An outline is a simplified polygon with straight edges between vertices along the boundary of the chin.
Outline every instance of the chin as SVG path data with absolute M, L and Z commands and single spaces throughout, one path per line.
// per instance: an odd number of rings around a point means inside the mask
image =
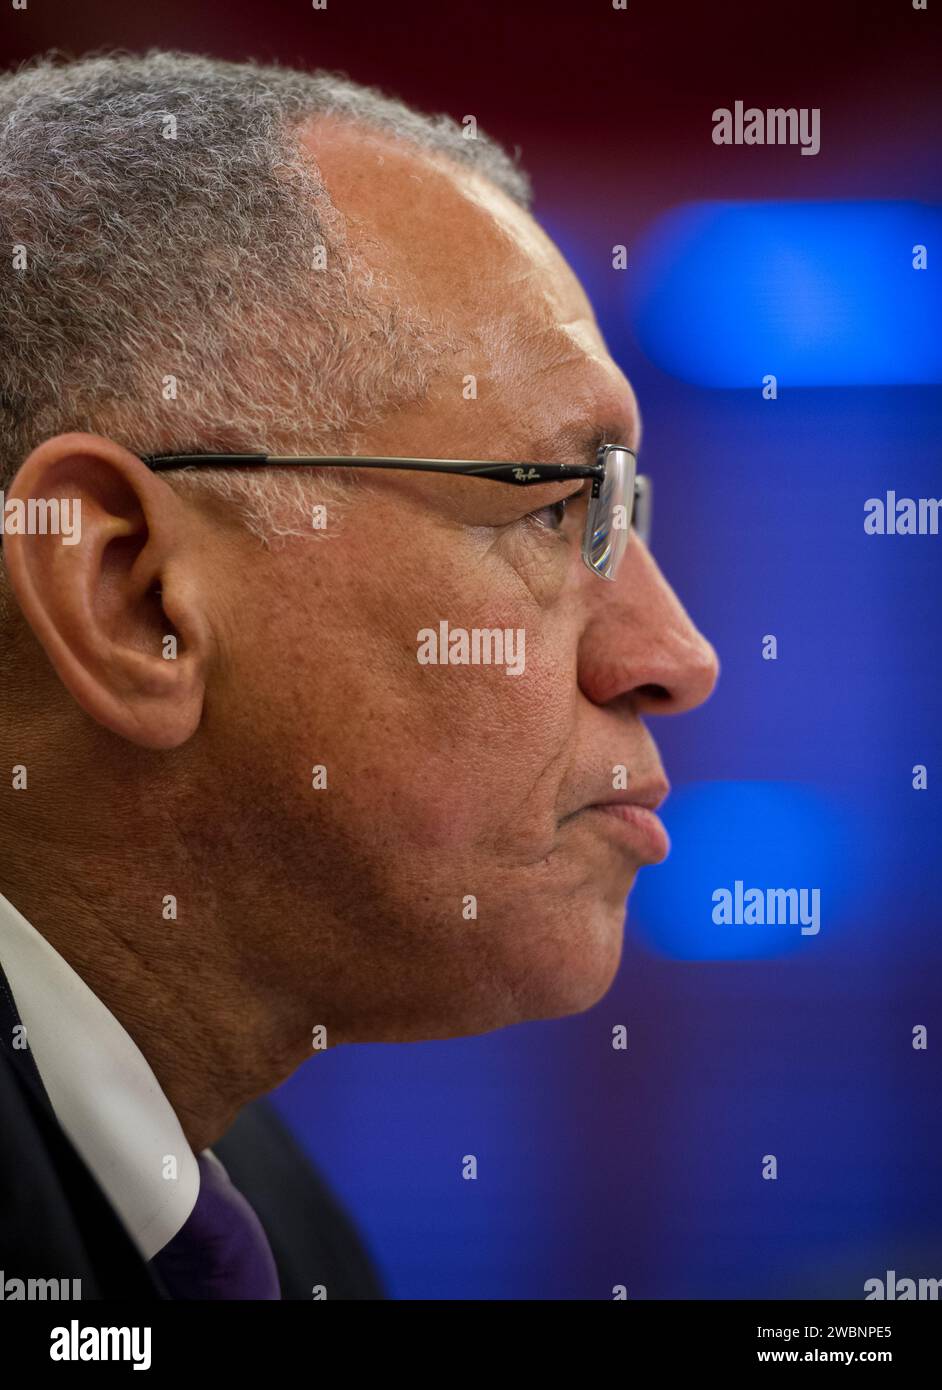
M 531 1020 L 557 1018 L 585 1012 L 599 1002 L 608 992 L 616 976 L 622 955 L 625 909 L 622 903 L 616 913 L 608 908 L 598 907 L 586 923 L 566 922 L 560 929 L 560 934 L 552 943 L 542 942 L 537 955 L 524 973 L 526 987 L 518 993 L 522 1003 L 527 1003 L 525 1017 Z

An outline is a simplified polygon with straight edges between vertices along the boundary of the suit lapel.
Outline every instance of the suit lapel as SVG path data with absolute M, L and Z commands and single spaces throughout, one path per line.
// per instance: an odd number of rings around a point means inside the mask
M 154 1289 L 153 1297 L 169 1299 L 171 1295 L 152 1264 L 144 1259 L 105 1193 L 60 1125 L 45 1087 L 26 1037 L 26 1046 L 15 1046 L 13 1041 L 24 1037 L 17 1030 L 23 1028 L 9 983 L 0 963 L 0 1051 L 9 1061 L 12 1069 L 35 1102 L 55 1125 L 77 1164 L 83 1169 L 88 1181 L 94 1185 L 114 1220 L 126 1237 L 131 1259 L 136 1256 L 139 1264 L 144 1266 Z
M 55 1114 L 28 1042 L 28 1036 L 19 1016 L 10 985 L 0 963 L 0 1048 L 4 1051 L 17 1075 L 53 1119 Z

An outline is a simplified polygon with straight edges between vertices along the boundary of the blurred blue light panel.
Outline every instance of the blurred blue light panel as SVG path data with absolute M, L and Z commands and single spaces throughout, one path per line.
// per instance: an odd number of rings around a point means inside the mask
M 867 931 L 866 894 L 873 886 L 871 845 L 850 809 L 804 784 L 754 781 L 692 783 L 673 792 L 662 813 L 672 839 L 671 855 L 663 865 L 642 870 L 629 904 L 629 929 L 657 953 L 684 960 L 762 959 L 820 950 L 851 926 L 858 932 Z M 742 885 L 742 897 L 751 889 L 818 889 L 820 909 L 818 933 L 802 932 L 801 924 L 715 923 L 713 893 L 724 888 L 734 895 L 737 879 Z
M 937 260 L 942 254 L 942 208 L 916 203 L 705 203 L 685 204 L 660 218 L 629 253 L 628 291 L 630 319 L 642 351 L 662 370 L 683 380 L 707 387 L 760 389 L 764 376 L 775 375 L 779 387 L 932 383 L 942 381 L 942 298 Z M 926 269 L 913 268 L 918 246 L 926 247 Z

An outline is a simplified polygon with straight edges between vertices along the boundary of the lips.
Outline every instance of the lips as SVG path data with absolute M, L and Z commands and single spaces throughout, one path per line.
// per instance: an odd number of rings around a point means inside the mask
M 661 862 L 669 855 L 670 841 L 666 830 L 661 820 L 651 808 L 636 803 L 612 802 L 585 807 L 582 814 L 599 818 L 609 831 L 620 839 L 644 862 L 653 864 Z
M 670 841 L 663 823 L 655 813 L 669 792 L 669 782 L 661 775 L 652 777 L 647 781 L 637 781 L 627 790 L 610 793 L 602 800 L 588 804 L 576 814 L 594 819 L 610 834 L 619 840 L 644 863 L 659 863 L 666 858 L 670 849 Z

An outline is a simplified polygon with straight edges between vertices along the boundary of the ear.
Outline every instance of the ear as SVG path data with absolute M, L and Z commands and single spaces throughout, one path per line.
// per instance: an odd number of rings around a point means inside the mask
M 169 749 L 184 743 L 199 726 L 213 644 L 198 567 L 201 548 L 200 517 L 134 455 L 106 438 L 71 432 L 46 441 L 29 454 L 6 493 L 4 551 L 9 580 L 24 616 L 65 687 L 88 715 L 118 735 L 146 748 Z

